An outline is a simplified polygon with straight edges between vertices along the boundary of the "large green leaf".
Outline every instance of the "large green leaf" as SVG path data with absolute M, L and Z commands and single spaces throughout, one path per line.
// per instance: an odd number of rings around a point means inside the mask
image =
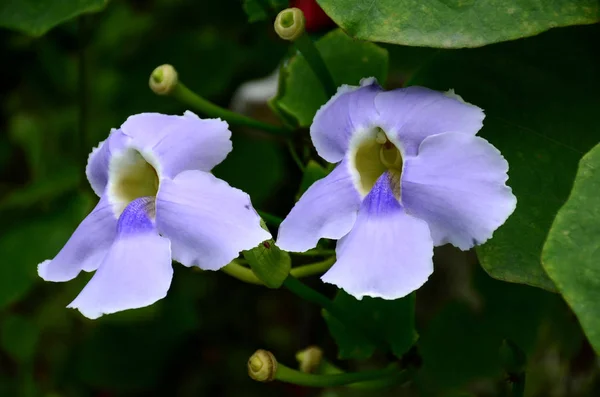
M 600 145 L 598 145 L 581 160 L 571 195 L 556 217 L 544 247 L 542 261 L 545 269 L 578 317 L 585 332 L 596 352 L 600 354 L 600 318 L 597 314 L 600 310 Z
M 518 199 L 516 210 L 506 223 L 495 232 L 493 238 L 477 250 L 482 265 L 494 278 L 556 290 L 541 265 L 541 249 L 556 213 L 568 196 L 580 157 L 596 143 L 600 134 L 597 112 L 600 107 L 600 79 L 597 72 L 600 68 L 597 46 L 598 25 L 590 27 L 566 28 L 545 33 L 537 37 L 470 50 L 441 51 L 412 78 L 411 83 L 442 90 L 453 88 L 467 101 L 483 108 L 487 115 L 480 135 L 498 147 L 510 165 L 508 182 Z
M 600 10 L 597 0 L 549 0 L 542 2 L 535 0 L 492 0 L 486 1 L 464 0 L 317 0 L 328 15 L 351 36 L 366 40 L 408 45 L 448 48 L 477 47 L 492 43 L 532 36 L 554 27 L 596 23 L 600 17 Z
M 99 11 L 104 8 L 108 0 L 56 0 L 50 1 L 28 0 L 5 0 L 0 5 L 0 26 L 20 31 L 33 36 L 40 36 L 44 34 L 52 28 L 61 23 L 84 13 Z
M 388 300 L 365 297 L 360 301 L 340 290 L 334 300 L 335 304 L 347 312 L 352 314 L 352 319 L 372 333 L 380 336 L 382 340 L 389 344 L 390 349 L 396 356 L 401 357 L 416 341 L 418 337 L 415 328 L 414 310 L 415 300 L 414 293 L 405 298 L 394 300 Z M 338 357 L 342 359 L 356 358 L 363 359 L 370 357 L 377 347 L 375 342 L 359 331 L 340 322 L 328 312 L 324 311 L 324 317 L 329 329 L 339 348 Z
M 356 41 L 350 38 L 342 30 L 335 30 L 322 37 L 316 44 L 337 86 L 344 84 L 357 85 L 363 77 L 376 77 L 380 83 L 385 83 L 388 69 L 388 55 L 386 50 L 372 43 Z M 328 99 L 319 81 L 301 54 L 297 54 L 289 62 L 282 72 L 285 77 L 284 83 L 277 96 L 273 101 L 275 107 L 297 119 L 300 125 L 306 127 L 310 125 L 316 112 Z

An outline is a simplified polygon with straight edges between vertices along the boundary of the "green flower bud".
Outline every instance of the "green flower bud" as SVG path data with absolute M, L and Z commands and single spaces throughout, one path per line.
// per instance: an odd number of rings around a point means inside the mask
M 299 363 L 299 368 L 301 372 L 312 373 L 316 371 L 319 367 L 322 361 L 323 357 L 323 353 L 322 349 L 317 346 L 311 346 L 301 351 L 296 354 L 296 358 Z
M 256 247 L 242 253 L 256 277 L 264 283 L 268 288 L 279 288 L 290 273 L 291 267 L 291 259 L 289 254 L 276 246 L 274 240 L 270 239 L 261 243 Z M 261 226 L 268 231 L 264 221 L 261 220 Z
M 289 8 L 281 11 L 277 16 L 274 24 L 274 28 L 277 34 L 284 40 L 294 41 L 304 33 L 305 29 L 305 18 L 303 12 L 297 8 Z
M 277 360 L 271 352 L 261 349 L 259 349 L 249 358 L 247 367 L 249 376 L 254 380 L 262 382 L 269 382 L 274 380 L 277 369 Z
M 177 72 L 172 65 L 165 64 L 156 68 L 152 73 L 149 80 L 149 86 L 156 94 L 161 95 L 168 95 L 174 88 L 178 83 L 178 76 Z

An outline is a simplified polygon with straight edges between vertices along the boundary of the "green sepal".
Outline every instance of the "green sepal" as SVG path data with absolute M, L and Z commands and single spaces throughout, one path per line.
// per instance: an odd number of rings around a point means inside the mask
M 279 288 L 287 277 L 291 269 L 291 259 L 289 254 L 276 246 L 274 240 L 270 239 L 263 242 L 251 250 L 243 251 L 243 255 L 255 275 L 269 288 Z M 268 230 L 263 220 L 261 220 L 261 225 L 263 229 Z

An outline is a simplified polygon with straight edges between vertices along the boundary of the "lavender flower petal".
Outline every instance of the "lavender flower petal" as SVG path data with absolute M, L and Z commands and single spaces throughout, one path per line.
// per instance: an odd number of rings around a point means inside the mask
M 86 168 L 86 175 L 94 192 L 100 197 L 104 192 L 108 182 L 109 166 L 110 160 L 115 153 L 123 150 L 126 146 L 129 138 L 119 130 L 113 129 L 108 138 L 93 149 L 88 158 L 88 162 Z
M 156 213 L 157 227 L 161 234 L 169 238 L 172 244 L 173 259 L 187 266 L 194 265 L 206 270 L 217 270 L 238 256 L 241 251 L 253 248 L 272 236 L 260 226 L 260 218 L 252 206 L 250 198 L 247 194 L 206 172 L 198 171 L 185 171 L 172 180 L 167 179 L 163 180 L 157 196 Z
M 390 183 L 390 175 L 387 171 L 378 180 L 361 205 L 355 224 L 350 233 L 339 241 L 336 249 L 337 261 L 329 271 L 322 276 L 322 281 L 336 285 L 360 300 L 364 296 L 378 297 L 386 299 L 395 299 L 403 297 L 422 286 L 433 271 L 432 257 L 433 253 L 433 244 L 428 226 L 426 222 L 406 213 L 394 195 Z
M 92 212 L 82 221 L 65 245 L 54 259 L 45 261 L 39 264 L 38 271 L 40 277 L 47 281 L 68 281 L 77 276 L 81 270 L 90 271 L 96 270 L 106 255 L 116 235 L 117 221 L 107 197 L 103 196 Z
M 346 159 L 344 160 L 326 177 L 314 183 L 303 195 L 280 226 L 276 245 L 287 251 L 302 252 L 316 246 L 319 239 L 324 238 L 339 239 L 348 233 L 354 224 L 361 200 L 360 196 L 353 183 Z
M 132 144 L 156 170 L 160 177 L 174 178 L 179 173 L 186 170 L 196 170 L 209 171 L 216 165 L 223 161 L 232 148 L 231 135 L 227 123 L 218 119 L 201 119 L 192 112 L 187 111 L 183 116 L 165 115 L 157 113 L 144 113 L 132 116 L 127 119 L 121 128 L 124 133 L 132 138 Z
M 338 92 L 325 104 L 319 110 L 316 114 L 310 129 L 312 141 L 319 155 L 324 159 L 332 163 L 340 162 L 347 151 L 350 140 L 353 134 L 365 128 L 371 128 L 377 117 L 377 112 L 374 105 L 374 100 L 377 94 L 381 92 L 381 88 L 374 79 L 363 79 L 360 87 L 344 85 L 338 88 Z
M 103 261 L 90 281 L 78 296 L 68 307 L 79 309 L 82 314 L 89 318 L 94 319 L 102 315 L 129 309 L 145 307 L 165 297 L 172 279 L 171 253 L 169 239 L 159 236 L 149 214 L 149 209 L 152 205 L 152 198 L 141 198 L 133 201 L 120 216 L 118 224 L 118 235 Z
M 408 156 L 416 156 L 420 143 L 428 136 L 448 132 L 459 132 L 474 136 L 481 128 L 484 117 L 482 109 L 462 101 L 456 94 L 447 94 L 422 87 L 408 87 L 379 93 L 374 101 L 376 109 L 379 113 L 378 125 L 390 136 L 394 136 L 396 140 L 400 142 L 403 155 Z
M 508 165 L 498 150 L 482 138 L 460 133 L 446 133 L 425 138 L 420 147 L 418 156 L 406 159 L 402 179 L 402 201 L 408 212 L 428 222 L 435 245 L 450 243 L 464 250 L 468 249 L 489 239 L 497 228 L 505 222 L 516 206 L 516 199 L 510 188 L 506 186 Z

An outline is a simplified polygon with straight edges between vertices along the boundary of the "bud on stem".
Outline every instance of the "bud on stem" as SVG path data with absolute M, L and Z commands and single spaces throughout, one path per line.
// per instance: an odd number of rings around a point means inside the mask
M 294 41 L 304 33 L 305 29 L 305 18 L 303 12 L 297 8 L 289 8 L 281 11 L 277 16 L 274 24 L 274 28 L 277 34 L 284 40 Z
M 259 349 L 249 358 L 247 367 L 249 376 L 254 380 L 262 382 L 269 382 L 274 380 L 278 365 L 277 360 L 271 352 L 261 349 Z
M 165 64 L 156 68 L 152 73 L 150 77 L 149 84 L 150 88 L 158 95 L 168 95 L 175 87 L 178 83 L 178 76 L 177 72 L 172 65 Z
M 317 346 L 311 346 L 295 354 L 299 364 L 299 368 L 301 372 L 308 373 L 312 373 L 316 371 L 319 367 L 322 361 L 323 357 L 323 353 L 322 349 Z

